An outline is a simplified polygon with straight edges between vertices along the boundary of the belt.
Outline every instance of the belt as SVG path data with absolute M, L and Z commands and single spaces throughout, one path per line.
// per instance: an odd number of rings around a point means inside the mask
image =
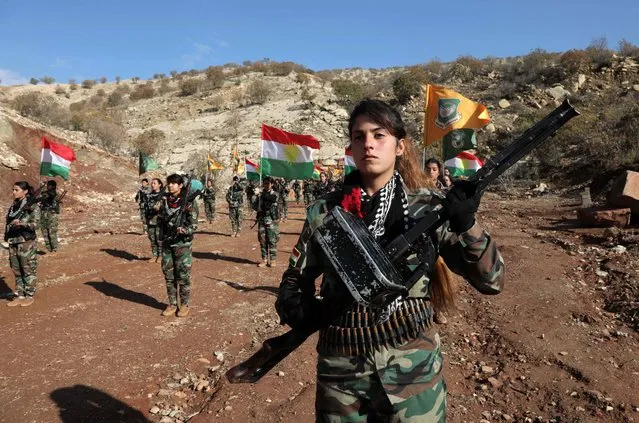
M 318 345 L 318 351 L 334 355 L 353 356 L 384 347 L 394 347 L 417 338 L 421 332 L 433 324 L 432 319 L 433 311 L 429 300 L 421 298 L 408 298 L 401 302 L 396 310 L 392 313 L 388 319 L 382 322 L 377 322 L 378 314 L 360 305 L 343 315 L 335 325 L 331 325 L 320 330 Z

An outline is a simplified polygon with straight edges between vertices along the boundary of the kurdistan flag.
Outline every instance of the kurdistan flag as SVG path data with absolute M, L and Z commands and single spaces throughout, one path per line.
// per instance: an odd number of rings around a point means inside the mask
M 462 177 L 470 177 L 475 173 L 483 166 L 483 162 L 473 154 L 463 150 L 459 155 L 444 162 L 444 166 L 449 170 L 451 178 Z
M 449 132 L 454 129 L 467 128 L 482 128 L 490 122 L 490 116 L 485 106 L 481 104 L 471 101 L 455 91 L 439 86 L 428 84 L 426 90 L 424 130 L 424 144 L 429 145 L 435 141 L 440 140 Z
M 470 150 L 477 148 L 476 134 L 474 129 L 465 128 L 461 129 L 454 129 L 444 136 L 443 140 L 443 157 L 444 161 L 455 157 L 463 151 Z
M 313 153 L 320 148 L 319 140 L 310 135 L 304 135 L 287 132 L 280 129 L 262 124 L 262 149 L 261 166 L 263 174 L 278 177 L 283 177 L 289 179 L 310 179 L 313 175 Z
M 245 159 L 246 176 L 248 180 L 260 180 L 260 166 L 256 163 L 248 159 Z
M 66 180 L 68 179 L 71 161 L 72 162 L 76 160 L 74 150 L 67 146 L 50 141 L 45 137 L 41 138 L 42 145 L 40 171 L 40 176 L 59 176 Z
M 348 175 L 351 172 L 356 169 L 356 166 L 352 155 L 352 151 L 349 147 L 345 148 L 344 165 L 344 175 Z

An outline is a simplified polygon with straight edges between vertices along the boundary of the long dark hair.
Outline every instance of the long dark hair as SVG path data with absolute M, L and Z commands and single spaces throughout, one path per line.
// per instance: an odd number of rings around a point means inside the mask
M 153 178 L 152 181 L 156 181 L 158 182 L 160 187 L 159 190 L 159 191 L 163 191 L 162 190 L 164 186 L 164 185 L 161 179 L 157 178 Z
M 421 168 L 417 149 L 412 140 L 407 137 L 407 132 L 401 116 L 397 110 L 384 101 L 371 99 L 367 99 L 360 102 L 353 110 L 349 118 L 348 129 L 349 140 L 351 138 L 354 125 L 358 117 L 362 116 L 366 116 L 385 129 L 398 140 L 405 139 L 405 150 L 403 155 L 397 157 L 395 166 L 404 180 L 404 182 L 409 189 L 416 189 L 422 187 L 427 187 L 432 188 L 433 184 Z
M 34 190 L 32 186 L 26 181 L 19 181 L 14 183 L 14 186 L 17 186 L 24 191 L 27 191 L 27 196 L 31 196 L 34 194 Z

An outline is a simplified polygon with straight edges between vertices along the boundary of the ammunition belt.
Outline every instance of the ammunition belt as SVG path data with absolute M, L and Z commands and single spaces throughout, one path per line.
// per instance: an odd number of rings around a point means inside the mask
M 381 322 L 377 322 L 377 314 L 360 305 L 345 314 L 336 325 L 331 325 L 320 330 L 318 345 L 318 351 L 341 356 L 353 356 L 384 347 L 394 347 L 417 338 L 419 334 L 433 324 L 432 319 L 433 312 L 431 304 L 427 299 L 419 298 L 408 298 L 401 302 L 398 307 L 390 316 L 388 320 Z

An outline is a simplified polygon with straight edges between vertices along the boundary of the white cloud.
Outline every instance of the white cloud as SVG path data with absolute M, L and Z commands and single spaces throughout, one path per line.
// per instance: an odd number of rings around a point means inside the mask
M 49 67 L 56 68 L 70 68 L 70 66 L 66 60 L 59 57 L 56 57 L 55 63 Z
M 230 44 L 227 42 L 223 40 L 218 40 L 217 42 L 219 46 L 223 48 L 227 48 L 230 47 Z
M 193 43 L 193 47 L 194 51 L 187 53 L 182 56 L 183 65 L 186 67 L 191 67 L 196 63 L 202 60 L 207 56 L 211 54 L 213 50 L 211 46 L 205 44 L 197 43 Z
M 5 69 L 0 68 L 0 85 L 8 86 L 13 85 L 23 85 L 28 83 L 29 81 L 27 78 L 11 70 Z

